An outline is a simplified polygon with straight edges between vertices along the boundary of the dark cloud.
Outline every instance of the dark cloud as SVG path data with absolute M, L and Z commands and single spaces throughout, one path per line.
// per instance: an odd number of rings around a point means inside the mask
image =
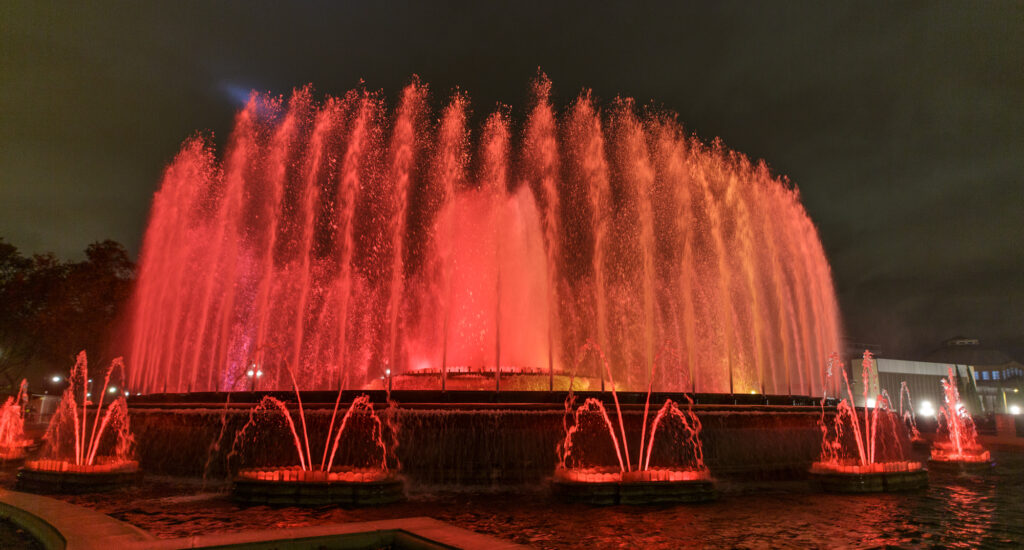
M 554 79 L 556 99 L 566 103 L 584 86 L 606 100 L 621 93 L 677 111 L 691 130 L 767 161 L 799 186 L 832 262 L 848 333 L 855 339 L 880 342 L 897 355 L 917 354 L 954 333 L 975 335 L 1015 349 L 1024 348 L 1024 115 L 1024 7 L 1019 3 L 715 3 L 675 6 L 544 2 L 230 3 L 150 2 L 63 4 L 35 1 L 0 5 L 0 235 L 24 249 L 77 257 L 89 242 L 110 237 L 137 249 L 159 173 L 184 138 L 200 129 L 226 133 L 240 97 L 252 87 L 282 93 L 309 81 L 326 93 L 340 93 L 361 81 L 394 97 L 412 73 L 419 73 L 440 98 L 457 85 L 470 92 L 477 111 L 485 112 L 497 101 L 523 107 L 529 79 L 539 65 Z

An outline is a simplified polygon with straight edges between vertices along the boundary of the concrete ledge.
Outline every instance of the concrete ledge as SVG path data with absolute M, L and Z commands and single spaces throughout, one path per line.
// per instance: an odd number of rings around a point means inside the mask
M 0 489 L 0 514 L 27 530 L 48 549 L 81 550 L 109 550 L 113 547 L 144 548 L 156 540 L 154 536 L 138 528 L 87 508 L 66 503 L 59 500 L 43 496 Z
M 226 534 L 203 535 L 179 539 L 158 541 L 146 547 L 155 550 L 167 550 L 185 548 L 241 548 L 257 550 L 286 549 L 374 549 L 384 547 L 421 550 L 450 549 L 475 549 L 512 550 L 526 547 L 450 525 L 425 516 L 401 519 L 342 524 L 331 524 L 281 530 L 265 530 Z
M 201 535 L 175 539 L 158 539 L 148 532 L 90 509 L 43 496 L 0 489 L 0 515 L 28 531 L 49 550 L 173 550 L 190 548 L 282 549 L 374 549 L 384 547 L 421 550 L 486 548 L 496 550 L 510 550 L 526 547 L 450 525 L 432 518 L 418 517 L 356 523 L 332 524 L 297 528 L 250 531 L 235 533 Z

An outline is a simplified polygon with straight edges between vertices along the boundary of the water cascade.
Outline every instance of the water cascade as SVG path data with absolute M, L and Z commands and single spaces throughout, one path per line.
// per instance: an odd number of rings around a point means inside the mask
M 265 373 L 255 390 L 289 389 L 286 364 L 293 365 L 299 389 L 380 388 L 387 369 L 395 389 L 567 389 L 572 353 L 591 339 L 607 353 L 610 366 L 587 365 L 577 378 L 578 389 L 599 388 L 613 375 L 620 391 L 671 391 L 808 395 L 837 391 L 817 368 L 839 344 L 839 320 L 829 267 L 815 229 L 790 182 L 716 141 L 705 143 L 688 133 L 671 113 L 644 108 L 625 98 L 602 105 L 586 90 L 562 110 L 555 105 L 551 82 L 539 75 L 522 126 L 503 105 L 476 125 L 468 94 L 458 90 L 436 116 L 428 87 L 414 78 L 391 110 L 382 93 L 360 89 L 318 101 L 308 85 L 287 99 L 254 93 L 238 115 L 221 158 L 208 137 L 191 137 L 167 168 L 154 200 L 140 258 L 130 334 L 128 388 L 142 393 L 244 390 L 250 367 Z M 684 360 L 654 374 L 654 343 L 668 340 Z

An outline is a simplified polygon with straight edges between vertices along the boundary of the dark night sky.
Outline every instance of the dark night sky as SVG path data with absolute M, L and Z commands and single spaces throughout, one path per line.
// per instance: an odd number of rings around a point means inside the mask
M 229 91 L 254 88 L 282 93 L 310 81 L 323 93 L 341 94 L 362 80 L 394 99 L 413 73 L 419 73 L 441 100 L 456 85 L 468 90 L 478 112 L 500 101 L 523 109 L 530 79 L 539 65 L 553 79 L 557 103 L 566 104 L 585 86 L 606 100 L 620 94 L 665 105 L 703 138 L 721 137 L 728 146 L 767 161 L 799 186 L 832 264 L 849 337 L 882 345 L 888 356 L 915 357 L 953 334 L 971 335 L 1024 356 L 1024 3 L 880 3 L 843 6 L 835 2 L 719 3 L 653 6 L 535 2 L 399 3 L 381 2 L 316 4 L 239 2 L 211 5 L 190 2 L 52 3 L 38 0 L 0 4 L 0 236 L 25 250 L 76 258 L 89 242 L 113 237 L 137 252 L 150 202 L 161 172 L 184 138 L 206 128 L 223 137 L 239 104 Z

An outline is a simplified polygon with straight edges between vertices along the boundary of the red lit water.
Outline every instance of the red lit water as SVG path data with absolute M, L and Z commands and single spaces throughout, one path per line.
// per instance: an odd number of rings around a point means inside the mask
M 19 386 L 19 391 L 15 397 L 8 397 L 0 409 L 0 460 L 5 460 L 22 458 L 25 454 L 25 448 L 33 444 L 32 440 L 26 437 L 24 430 L 24 424 L 23 409 L 27 395 L 27 381 L 23 380 Z
M 121 358 L 114 359 L 104 374 L 103 385 L 92 386 L 89 374 L 86 352 L 82 351 L 78 355 L 74 366 L 67 377 L 68 385 L 48 426 L 44 438 L 45 444 L 39 459 L 26 462 L 25 466 L 30 469 L 79 472 L 104 472 L 138 468 L 132 458 L 134 440 L 130 430 L 127 405 L 123 389 L 110 384 L 111 376 L 118 372 L 123 376 L 123 363 Z M 104 402 L 108 393 L 117 396 L 104 408 Z M 87 407 L 96 402 L 95 414 L 91 414 Z M 92 391 L 98 393 L 98 397 L 92 397 Z
M 992 454 L 996 465 L 983 476 L 932 471 L 928 488 L 907 493 L 845 495 L 824 493 L 805 482 L 737 483 L 719 479 L 720 499 L 699 505 L 619 506 L 597 507 L 551 500 L 547 487 L 521 488 L 504 492 L 436 492 L 411 490 L 408 501 L 369 508 L 244 506 L 234 502 L 226 491 L 216 493 L 194 481 L 152 476 L 136 487 L 105 494 L 56 496 L 61 499 L 84 505 L 147 530 L 162 538 L 331 524 L 425 516 L 534 548 L 555 549 L 632 548 L 656 549 L 705 548 L 1020 548 L 1024 541 L 1021 519 L 1024 515 L 1024 454 L 1007 452 Z M 14 483 L 10 474 L 3 481 Z
M 873 398 L 870 397 L 870 374 L 873 364 L 873 357 L 870 351 L 865 350 L 862 360 L 863 397 L 865 404 L 862 417 L 858 414 L 846 370 L 835 353 L 829 358 L 826 376 L 830 376 L 834 368 L 842 372 L 847 396 L 840 401 L 831 423 L 826 420 L 822 398 L 822 416 L 819 422 L 822 432 L 822 453 L 819 461 L 813 464 L 812 471 L 823 472 L 871 473 L 911 471 L 922 469 L 922 463 L 910 459 L 909 437 L 908 428 L 901 417 L 893 411 L 888 396 L 884 391 Z
M 786 179 L 715 141 L 708 145 L 689 134 L 671 113 L 640 109 L 628 98 L 601 104 L 586 90 L 562 110 L 551 102 L 551 82 L 539 76 L 521 125 L 508 107 L 500 107 L 476 129 L 468 95 L 458 91 L 437 115 L 432 111 L 428 86 L 414 79 L 391 109 L 382 93 L 360 89 L 318 100 L 308 86 L 284 99 L 255 93 L 237 118 L 220 157 L 205 137 L 190 138 L 166 170 L 154 199 L 142 250 L 130 332 L 129 389 L 144 393 L 289 388 L 285 363 L 293 365 L 300 389 L 373 388 L 390 368 L 394 376 L 435 373 L 406 379 L 403 387 L 442 388 L 451 369 L 488 372 L 476 389 L 500 388 L 502 371 L 542 372 L 528 389 L 564 388 L 573 352 L 590 339 L 606 350 L 619 389 L 734 393 L 817 394 L 827 390 L 819 366 L 839 344 L 839 323 L 829 264 L 796 190 Z M 654 343 L 668 340 L 679 353 L 679 360 L 654 374 Z M 606 381 L 600 365 L 590 364 L 579 375 L 595 385 Z M 266 375 L 255 383 L 244 375 L 253 364 Z
M 389 454 L 384 435 L 384 424 L 374 410 L 374 405 L 368 396 L 362 395 L 352 401 L 339 420 L 338 416 L 343 392 L 339 391 L 322 444 L 314 448 L 321 449 L 319 465 L 313 456 L 306 415 L 297 382 L 293 375 L 291 379 L 295 392 L 299 422 L 298 428 L 286 403 L 271 396 L 264 396 L 258 405 L 250 411 L 248 422 L 236 433 L 229 460 L 243 451 L 242 446 L 260 444 L 257 440 L 260 432 L 269 431 L 266 421 L 268 416 L 277 416 L 284 419 L 288 434 L 294 444 L 298 466 L 294 468 L 252 467 L 240 471 L 238 475 L 264 480 L 291 481 L 356 480 L 348 478 L 358 473 L 358 481 L 368 481 L 387 476 L 389 469 Z M 364 457 L 363 464 L 367 467 L 357 471 L 349 468 L 342 472 L 334 472 L 335 461 L 340 445 L 353 446 L 357 438 L 366 439 L 370 443 L 363 446 L 371 456 Z M 357 418 L 362 422 L 359 428 L 346 431 Z M 271 433 L 272 445 L 276 445 L 276 441 Z
M 946 438 L 934 443 L 931 454 L 931 459 L 935 461 L 948 462 L 966 462 L 985 463 L 991 460 L 991 454 L 979 444 L 977 432 L 972 417 L 960 400 L 956 377 L 951 366 L 948 372 L 948 377 L 942 380 L 944 392 L 944 403 L 939 410 L 940 433 L 946 434 Z
M 577 408 L 570 381 L 570 392 L 566 399 L 565 437 L 558 447 L 560 461 L 555 474 L 560 479 L 581 482 L 639 481 L 689 481 L 710 479 L 710 475 L 704 463 L 700 421 L 689 406 L 684 411 L 671 399 L 666 400 L 650 424 L 650 433 L 647 437 L 650 399 L 650 385 L 642 418 L 638 453 L 634 464 L 630 456 L 626 424 L 619 404 L 614 378 L 607 358 L 598 345 L 589 341 L 580 352 L 578 364 L 590 353 L 595 354 L 601 364 L 605 365 L 618 421 L 618 433 L 602 400 L 591 397 Z M 671 464 L 651 468 L 651 458 L 659 428 L 663 423 L 670 424 L 675 428 L 668 444 L 674 450 L 670 454 L 675 458 Z M 601 462 L 595 449 L 611 441 L 619 469 Z M 664 346 L 653 360 L 653 367 L 659 365 L 668 347 Z

